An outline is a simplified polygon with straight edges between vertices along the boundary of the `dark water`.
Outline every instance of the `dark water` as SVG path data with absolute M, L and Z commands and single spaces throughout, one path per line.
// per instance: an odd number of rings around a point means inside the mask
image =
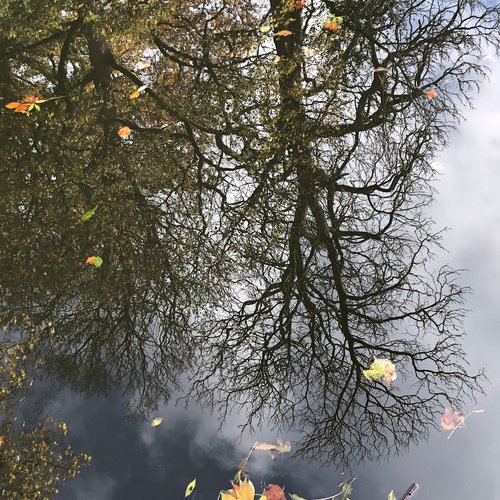
M 34 456 L 18 443 L 12 456 L 6 450 L 25 422 L 27 430 L 54 419 L 66 422 L 69 431 L 57 444 L 92 456 L 92 462 L 61 486 L 60 499 L 183 498 L 188 482 L 198 479 L 192 498 L 212 500 L 226 487 L 255 442 L 274 443 L 281 437 L 305 457 L 254 450 L 246 466 L 258 494 L 271 482 L 307 499 L 328 498 L 339 492 L 339 484 L 354 477 L 352 499 L 385 499 L 391 489 L 400 497 L 413 482 L 420 485 L 413 498 L 441 499 L 500 498 L 498 417 L 500 405 L 498 357 L 500 217 L 497 189 L 500 182 L 499 63 L 494 57 L 482 60 L 493 69 L 491 78 L 441 154 L 423 142 L 425 157 L 414 165 L 414 179 L 403 169 L 405 201 L 392 192 L 389 202 L 355 190 L 368 181 L 367 165 L 382 163 L 411 122 L 395 122 L 388 135 L 366 135 L 362 158 L 335 180 L 335 202 L 328 198 L 319 171 L 331 173 L 341 157 L 331 152 L 353 144 L 314 128 L 314 148 L 289 123 L 300 123 L 300 106 L 279 117 L 280 102 L 295 102 L 286 80 L 294 73 L 270 56 L 252 67 L 252 85 L 243 62 L 212 67 L 218 78 L 198 72 L 196 56 L 179 62 L 180 52 L 195 53 L 208 39 L 184 24 L 170 32 L 173 49 L 157 40 L 153 52 L 144 33 L 165 38 L 161 22 L 151 33 L 150 22 L 171 14 L 169 3 L 129 2 L 113 15 L 103 1 L 77 7 L 61 1 L 29 11 L 27 4 L 1 7 L 1 28 L 14 27 L 0 38 L 2 104 L 19 102 L 2 110 L 2 178 L 0 186 L 0 320 L 11 328 L 1 336 L 4 387 L 11 387 L 8 346 L 29 339 L 35 344 L 27 359 L 17 359 L 34 386 L 14 389 L 15 400 L 1 399 L 0 473 L 12 459 L 27 465 Z M 222 31 L 255 25 L 261 13 L 237 1 L 219 21 Z M 361 375 L 375 357 L 393 360 L 399 375 L 394 384 L 369 382 Z M 411 295 L 402 284 L 395 293 L 380 291 L 413 255 L 420 259 Z M 423 216 L 452 229 L 443 236 L 443 249 L 428 243 L 436 255 L 433 261 L 415 249 L 431 232 Z M 448 405 L 468 416 L 464 427 L 450 434 L 438 430 L 441 413 Z M 466 269 L 456 282 L 473 288 L 470 296 L 451 286 L 454 275 L 438 275 L 439 265 L 449 263 L 453 269 Z M 374 228 L 390 212 L 398 221 L 394 234 L 379 236 Z M 444 294 L 422 292 L 419 277 L 442 279 Z M 338 55 L 338 50 L 321 32 L 313 50 Z M 413 366 L 421 370 L 438 366 L 438 373 L 419 385 Z M 438 339 L 445 339 L 445 353 L 417 354 Z M 487 371 L 482 395 L 469 375 L 483 368 Z M 381 327 L 377 320 L 385 314 L 396 316 L 414 307 L 416 311 Z M 214 38 L 212 52 L 235 52 Z M 335 58 L 325 58 L 314 66 L 333 68 Z M 372 173 L 380 183 L 388 175 L 381 166 Z M 357 68 L 372 64 L 361 49 Z M 435 112 L 415 105 L 426 121 Z M 435 294 L 439 306 L 419 306 Z M 346 73 L 344 84 L 365 87 Z M 276 51 L 293 50 L 278 38 Z M 453 81 L 438 97 L 458 89 Z M 428 129 L 439 136 L 438 118 Z M 164 421 L 155 428 L 149 422 L 160 415 Z M 410 216 L 397 219 L 408 203 Z M 241 431 L 251 415 L 255 426 Z M 332 227 L 324 229 L 318 210 Z M 437 190 L 432 205 L 429 186 Z M 248 43 L 242 31 L 237 43 Z M 457 291 L 457 302 L 445 298 Z M 436 389 L 436 401 L 426 399 Z M 45 471 L 42 482 L 55 473 Z

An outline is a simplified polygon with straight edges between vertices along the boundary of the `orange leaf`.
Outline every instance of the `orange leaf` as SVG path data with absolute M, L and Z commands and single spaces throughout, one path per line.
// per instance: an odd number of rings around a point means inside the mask
M 295 10 L 299 10 L 303 9 L 306 5 L 307 4 L 307 0 L 296 0 L 294 4 L 294 8 Z
M 131 93 L 129 97 L 131 100 L 138 99 L 136 98 L 140 97 L 140 93 L 141 92 L 135 91 Z
M 123 127 L 121 127 L 117 132 L 117 133 L 120 137 L 124 138 L 128 137 L 131 133 L 131 129 L 127 126 Z
M 43 100 L 43 96 L 37 95 L 31 95 L 33 96 L 28 96 L 24 98 L 23 97 L 23 102 L 26 103 L 35 103 L 40 101 Z
M 5 107 L 9 109 L 14 109 L 22 105 L 21 103 L 17 102 L 11 102 L 5 105 Z
M 434 89 L 430 89 L 432 90 L 427 91 L 425 95 L 427 99 L 432 100 L 436 98 L 437 96 L 437 91 Z
M 293 32 L 288 30 L 280 30 L 274 35 L 277 36 L 289 36 L 293 34 Z
M 269 484 L 266 488 L 263 494 L 265 495 L 266 500 L 286 500 L 285 494 L 283 488 L 275 484 Z
M 19 113 L 27 113 L 29 110 L 30 104 L 19 104 L 14 110 L 14 112 Z
M 334 31 L 338 29 L 338 23 L 334 21 L 327 21 L 324 23 L 324 27 L 327 29 Z

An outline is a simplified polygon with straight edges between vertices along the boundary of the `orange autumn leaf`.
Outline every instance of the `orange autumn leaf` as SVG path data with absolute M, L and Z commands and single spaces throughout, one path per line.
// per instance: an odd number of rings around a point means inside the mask
M 288 30 L 280 30 L 274 35 L 279 36 L 289 36 L 293 34 L 293 32 Z
M 131 133 L 131 129 L 127 126 L 123 127 L 121 127 L 117 132 L 117 133 L 120 137 L 124 138 L 128 137 Z
M 430 89 L 432 90 L 427 91 L 425 95 L 427 99 L 431 100 L 436 98 L 437 96 L 437 91 L 434 89 Z
M 91 256 L 86 259 L 86 264 L 93 265 L 95 262 L 97 258 L 97 256 Z
M 446 430 L 452 430 L 459 426 L 463 424 L 465 419 L 464 415 L 460 412 L 451 410 L 450 408 L 446 408 L 443 413 L 441 419 L 440 423 L 441 429 Z
M 136 91 L 135 91 L 130 94 L 129 99 L 133 100 L 138 98 L 139 96 L 140 98 L 140 92 Z
M 334 21 L 327 21 L 324 23 L 324 27 L 327 29 L 334 31 L 338 29 L 338 23 Z
M 294 9 L 296 10 L 300 10 L 306 7 L 307 1 L 308 0 L 296 0 L 294 4 Z
M 14 110 L 14 112 L 19 113 L 26 113 L 29 111 L 30 105 L 31 104 L 19 104 Z
M 11 102 L 5 105 L 5 107 L 9 109 L 14 109 L 22 105 L 21 103 L 17 102 Z
M 283 488 L 275 484 L 269 484 L 266 488 L 263 494 L 264 495 L 266 500 L 286 500 L 285 494 Z
M 28 96 L 24 98 L 23 97 L 23 102 L 28 103 L 34 103 L 44 99 L 43 98 L 42 96 L 35 95 L 31 95 L 33 96 Z

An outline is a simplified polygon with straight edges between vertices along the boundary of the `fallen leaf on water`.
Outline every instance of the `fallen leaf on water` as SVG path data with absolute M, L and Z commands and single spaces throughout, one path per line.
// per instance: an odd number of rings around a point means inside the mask
M 374 361 L 368 370 L 363 370 L 363 375 L 369 380 L 379 380 L 383 377 L 389 385 L 397 378 L 396 368 L 394 364 L 388 359 L 382 358 L 374 358 Z
M 246 479 L 240 483 L 240 485 L 232 482 L 233 489 L 224 492 L 220 492 L 220 496 L 221 500 L 254 500 L 255 493 L 255 489 L 251 481 Z
M 258 29 L 263 33 L 268 33 L 271 29 L 271 27 L 267 25 L 263 26 L 262 26 Z
M 449 408 L 445 408 L 445 409 L 441 417 L 440 423 L 441 429 L 446 430 L 452 430 L 458 427 L 464 423 L 465 418 L 463 414 L 459 411 L 454 411 Z
M 133 92 L 129 95 L 129 99 L 132 100 L 137 99 L 141 95 L 139 91 L 135 91 Z
M 293 32 L 288 30 L 281 30 L 276 33 L 275 32 L 275 36 L 282 37 L 289 36 L 293 34 Z
M 3 446 L 4 442 L 4 437 L 2 436 L 0 436 L 0 447 Z
M 431 89 L 425 93 L 426 98 L 430 100 L 432 100 L 436 98 L 437 96 L 437 91 L 435 89 Z
M 386 71 L 386 68 L 382 67 L 375 67 L 377 68 L 373 68 L 373 73 L 376 73 Z
M 312 49 L 308 48 L 303 48 L 303 53 L 307 56 L 309 57 L 314 55 L 315 53 L 316 52 Z
M 266 488 L 263 494 L 264 495 L 266 500 L 286 500 L 285 494 L 283 488 L 275 484 L 269 484 Z
M 102 258 L 98 256 L 91 256 L 86 259 L 86 264 L 92 265 L 98 268 L 101 267 L 101 266 L 103 262 Z
M 391 491 L 388 495 L 387 500 L 397 500 L 397 498 L 393 490 L 391 490 Z
M 185 492 L 185 497 L 188 497 L 192 493 L 196 486 L 196 479 L 195 477 L 187 486 Z
M 121 127 L 117 132 L 117 133 L 120 137 L 124 138 L 128 137 L 131 133 L 131 129 L 127 126 L 123 127 Z
M 156 427 L 154 426 L 159 426 L 162 422 L 163 421 L 163 417 L 155 417 L 151 422 L 151 426 Z
M 286 453 L 291 451 L 291 444 L 289 440 L 285 442 L 279 437 L 276 444 L 264 443 L 257 443 L 254 448 L 257 449 L 267 451 L 277 451 L 280 453 Z
M 294 4 L 294 9 L 296 10 L 300 10 L 306 7 L 307 3 L 307 0 L 296 0 Z
M 20 102 L 10 102 L 5 105 L 6 108 L 10 109 L 14 109 L 23 104 L 19 103 Z

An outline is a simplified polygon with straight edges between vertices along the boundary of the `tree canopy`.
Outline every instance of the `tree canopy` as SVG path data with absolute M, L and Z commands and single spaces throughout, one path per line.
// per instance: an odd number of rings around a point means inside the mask
M 4 104 L 0 132 L 2 151 L 0 289 L 2 315 L 51 319 L 56 331 L 43 339 L 48 366 L 83 389 L 102 390 L 119 383 L 131 396 L 140 414 L 170 395 L 184 372 L 190 374 L 189 392 L 224 415 L 233 407 L 245 409 L 250 426 L 268 419 L 280 429 L 301 429 L 304 435 L 299 454 L 341 461 L 378 457 L 425 437 L 445 406 L 456 408 L 477 390 L 481 375 L 467 372 L 461 345 L 464 289 L 453 268 L 433 266 L 432 258 L 441 238 L 426 210 L 434 195 L 432 161 L 467 108 L 487 72 L 483 49 L 500 44 L 500 6 L 474 0 L 308 0 L 211 0 L 196 2 L 181 0 L 86 0 L 81 3 L 58 0 L 36 9 L 33 2 L 3 2 L 0 24 L 0 89 Z M 374 357 L 396 367 L 398 379 L 373 376 Z M 100 268 L 84 263 L 96 255 L 103 260 Z

